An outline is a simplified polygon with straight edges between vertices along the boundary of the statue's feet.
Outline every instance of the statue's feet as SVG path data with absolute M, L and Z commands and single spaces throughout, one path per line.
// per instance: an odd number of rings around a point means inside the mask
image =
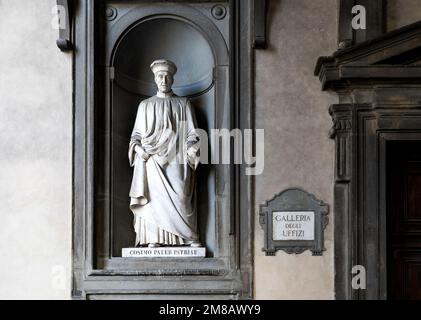
M 158 243 L 149 243 L 148 246 L 150 248 L 156 248 L 162 246 Z
M 201 243 L 198 241 L 192 241 L 194 242 L 190 243 L 190 246 L 193 247 L 202 247 Z

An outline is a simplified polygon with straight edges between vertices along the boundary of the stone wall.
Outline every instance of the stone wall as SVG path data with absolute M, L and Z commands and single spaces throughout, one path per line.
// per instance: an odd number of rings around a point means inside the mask
M 0 299 L 61 299 L 70 297 L 71 247 L 72 141 L 72 100 L 71 55 L 61 53 L 55 43 L 58 33 L 51 25 L 52 9 L 57 2 L 53 0 L 34 1 L 30 0 L 0 0 L 0 98 L 0 245 Z
M 327 250 L 322 257 L 313 257 L 309 251 L 299 255 L 291 255 L 278 251 L 275 257 L 266 257 L 261 250 L 263 246 L 263 232 L 258 222 L 259 205 L 284 189 L 291 187 L 300 187 L 326 202 L 332 207 L 333 194 L 334 144 L 327 136 L 332 124 L 328 111 L 329 105 L 337 101 L 335 96 L 322 92 L 319 80 L 313 74 L 317 58 L 322 55 L 329 55 L 336 50 L 337 36 L 337 0 L 318 0 L 314 1 L 302 0 L 269 0 L 269 49 L 256 52 L 256 128 L 265 130 L 265 169 L 262 175 L 256 177 L 255 190 L 256 211 L 255 230 L 255 293 L 257 299 L 334 299 L 333 230 L 333 211 L 329 213 L 330 222 L 325 233 L 325 245 Z
M 387 30 L 390 31 L 410 24 L 421 20 L 421 0 L 387 0 L 387 12 L 388 16 L 387 23 Z

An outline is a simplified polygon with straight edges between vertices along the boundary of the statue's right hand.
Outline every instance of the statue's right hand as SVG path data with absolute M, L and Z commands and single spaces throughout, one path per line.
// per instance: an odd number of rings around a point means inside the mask
M 142 160 L 146 162 L 148 160 L 150 156 L 145 152 L 141 146 L 137 145 L 136 144 L 135 149 L 136 154 L 140 156 Z

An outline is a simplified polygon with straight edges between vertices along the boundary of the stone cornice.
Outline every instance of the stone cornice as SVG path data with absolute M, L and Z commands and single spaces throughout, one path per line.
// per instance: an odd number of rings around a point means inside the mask
M 332 56 L 324 57 L 320 57 L 317 62 L 315 70 L 315 74 L 321 81 L 323 90 L 336 90 L 341 89 L 355 85 L 362 86 L 371 86 L 379 84 L 394 83 L 421 83 L 421 64 L 417 63 L 421 61 L 421 21 L 386 34 L 376 38 L 345 49 L 336 51 Z

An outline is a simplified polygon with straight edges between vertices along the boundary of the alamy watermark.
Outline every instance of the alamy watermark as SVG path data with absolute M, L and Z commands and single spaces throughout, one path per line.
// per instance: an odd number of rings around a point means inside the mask
M 355 30 L 359 30 L 360 29 L 365 30 L 366 28 L 366 9 L 364 6 L 360 5 L 356 5 L 352 7 L 352 14 L 354 14 L 351 24 L 352 24 L 352 28 Z
M 211 129 L 210 134 L 202 129 L 196 129 L 188 131 L 188 123 L 181 121 L 176 130 L 165 134 L 167 139 L 166 148 L 162 148 L 158 153 L 155 146 L 148 146 L 148 141 L 151 138 L 142 138 L 139 133 L 132 135 L 132 143 L 136 144 L 137 152 L 143 155 L 147 162 L 150 156 L 156 156 L 161 164 L 190 164 L 194 166 L 200 163 L 206 165 L 211 164 L 228 165 L 232 164 L 237 165 L 245 164 L 245 175 L 260 175 L 264 170 L 265 142 L 264 129 L 258 129 L 254 130 L 250 129 L 239 130 L 241 129 Z
M 62 290 L 66 289 L 66 285 L 67 277 L 66 268 L 62 265 L 56 265 L 52 267 L 51 272 L 51 287 L 55 290 Z
M 353 290 L 366 290 L 366 269 L 364 266 L 360 265 L 354 265 L 351 271 L 353 275 L 351 284 Z

